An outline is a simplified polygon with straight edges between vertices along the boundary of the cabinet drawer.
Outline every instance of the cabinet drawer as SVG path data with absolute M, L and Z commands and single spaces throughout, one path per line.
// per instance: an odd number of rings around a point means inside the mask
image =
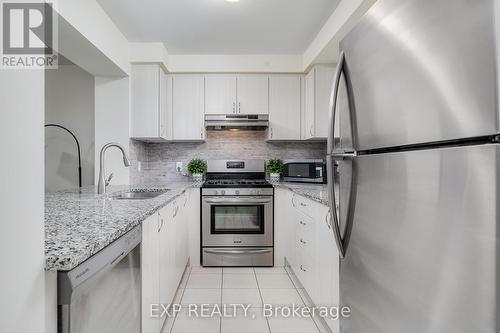
M 296 247 L 301 251 L 305 251 L 309 255 L 313 256 L 315 232 L 314 220 L 306 216 L 300 212 L 296 211 L 296 234 L 295 232 Z
M 251 266 L 262 267 L 269 267 L 273 266 L 273 259 L 274 253 L 273 248 L 265 247 L 261 248 L 238 248 L 237 250 L 225 248 L 205 248 L 202 250 L 203 266 L 208 267 L 233 266 L 240 266 L 247 267 Z
M 297 234 L 296 237 L 296 246 L 297 252 L 301 254 L 306 255 L 313 257 L 314 255 L 314 243 L 312 238 L 309 238 L 304 235 Z
M 304 232 L 308 232 L 312 230 L 314 226 L 314 220 L 309 216 L 305 214 L 301 211 L 296 209 L 295 214 L 295 218 L 297 225 L 297 230 L 303 230 Z
M 296 209 L 304 214 L 309 217 L 314 217 L 315 215 L 315 203 L 308 199 L 299 195 L 294 194 L 292 198 L 292 203 L 293 205 Z
M 313 291 L 314 283 L 314 261 L 311 256 L 305 253 L 301 253 L 296 257 L 298 258 L 296 267 L 295 272 L 297 277 L 304 288 L 305 288 L 309 295 L 312 295 Z

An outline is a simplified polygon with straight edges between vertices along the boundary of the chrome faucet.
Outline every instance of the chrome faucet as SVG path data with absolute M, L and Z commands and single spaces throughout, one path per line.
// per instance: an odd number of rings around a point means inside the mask
M 112 172 L 108 178 L 109 179 L 105 179 L 104 158 L 106 150 L 110 147 L 116 147 L 122 152 L 123 160 L 125 167 L 129 167 L 131 165 L 129 160 L 123 148 L 120 144 L 116 143 L 108 143 L 101 148 L 100 155 L 100 165 L 98 185 L 98 194 L 102 194 L 106 193 L 106 186 L 108 186 L 113 175 Z

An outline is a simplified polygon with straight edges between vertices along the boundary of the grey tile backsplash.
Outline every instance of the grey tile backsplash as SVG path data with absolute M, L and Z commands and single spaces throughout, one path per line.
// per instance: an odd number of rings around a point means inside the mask
M 175 170 L 176 162 L 183 162 L 183 173 L 187 173 L 187 163 L 193 158 L 200 158 L 205 160 L 214 159 L 264 159 L 279 158 L 284 160 L 289 159 L 319 158 L 324 159 L 326 152 L 326 142 L 265 142 L 266 135 L 265 131 L 240 131 L 236 132 L 226 131 L 208 131 L 206 141 L 202 143 L 187 143 L 182 142 L 168 143 L 148 143 L 132 140 L 130 144 L 130 154 L 132 165 L 130 172 L 130 178 L 131 184 L 167 184 L 172 181 L 179 181 L 187 178 Z

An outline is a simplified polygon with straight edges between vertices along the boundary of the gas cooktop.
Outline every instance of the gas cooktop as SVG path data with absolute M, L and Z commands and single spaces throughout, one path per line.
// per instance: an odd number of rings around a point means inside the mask
M 202 187 L 207 188 L 253 188 L 257 187 L 261 188 L 266 187 L 273 187 L 270 183 L 264 179 L 210 179 L 205 181 Z
M 272 186 L 265 178 L 265 160 L 209 160 L 207 163 L 207 171 L 206 180 L 202 186 L 204 188 L 272 188 Z

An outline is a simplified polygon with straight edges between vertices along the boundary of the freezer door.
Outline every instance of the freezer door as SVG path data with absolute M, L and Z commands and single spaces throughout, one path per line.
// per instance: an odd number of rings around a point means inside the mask
M 499 246 L 498 199 L 500 145 L 484 145 L 387 154 L 358 156 L 353 163 L 357 179 L 355 186 L 356 197 L 345 259 L 341 261 L 340 276 L 341 304 L 351 307 L 352 317 L 341 319 L 341 333 L 441 333 L 445 332 L 462 333 L 498 333 L 500 329 L 499 321 Z
M 354 113 L 356 120 L 355 130 L 357 150 L 362 150 L 473 137 L 499 133 L 499 126 L 496 102 L 496 71 L 493 13 L 493 0 L 378 0 L 361 21 L 341 43 L 341 48 L 345 53 L 355 107 Z

